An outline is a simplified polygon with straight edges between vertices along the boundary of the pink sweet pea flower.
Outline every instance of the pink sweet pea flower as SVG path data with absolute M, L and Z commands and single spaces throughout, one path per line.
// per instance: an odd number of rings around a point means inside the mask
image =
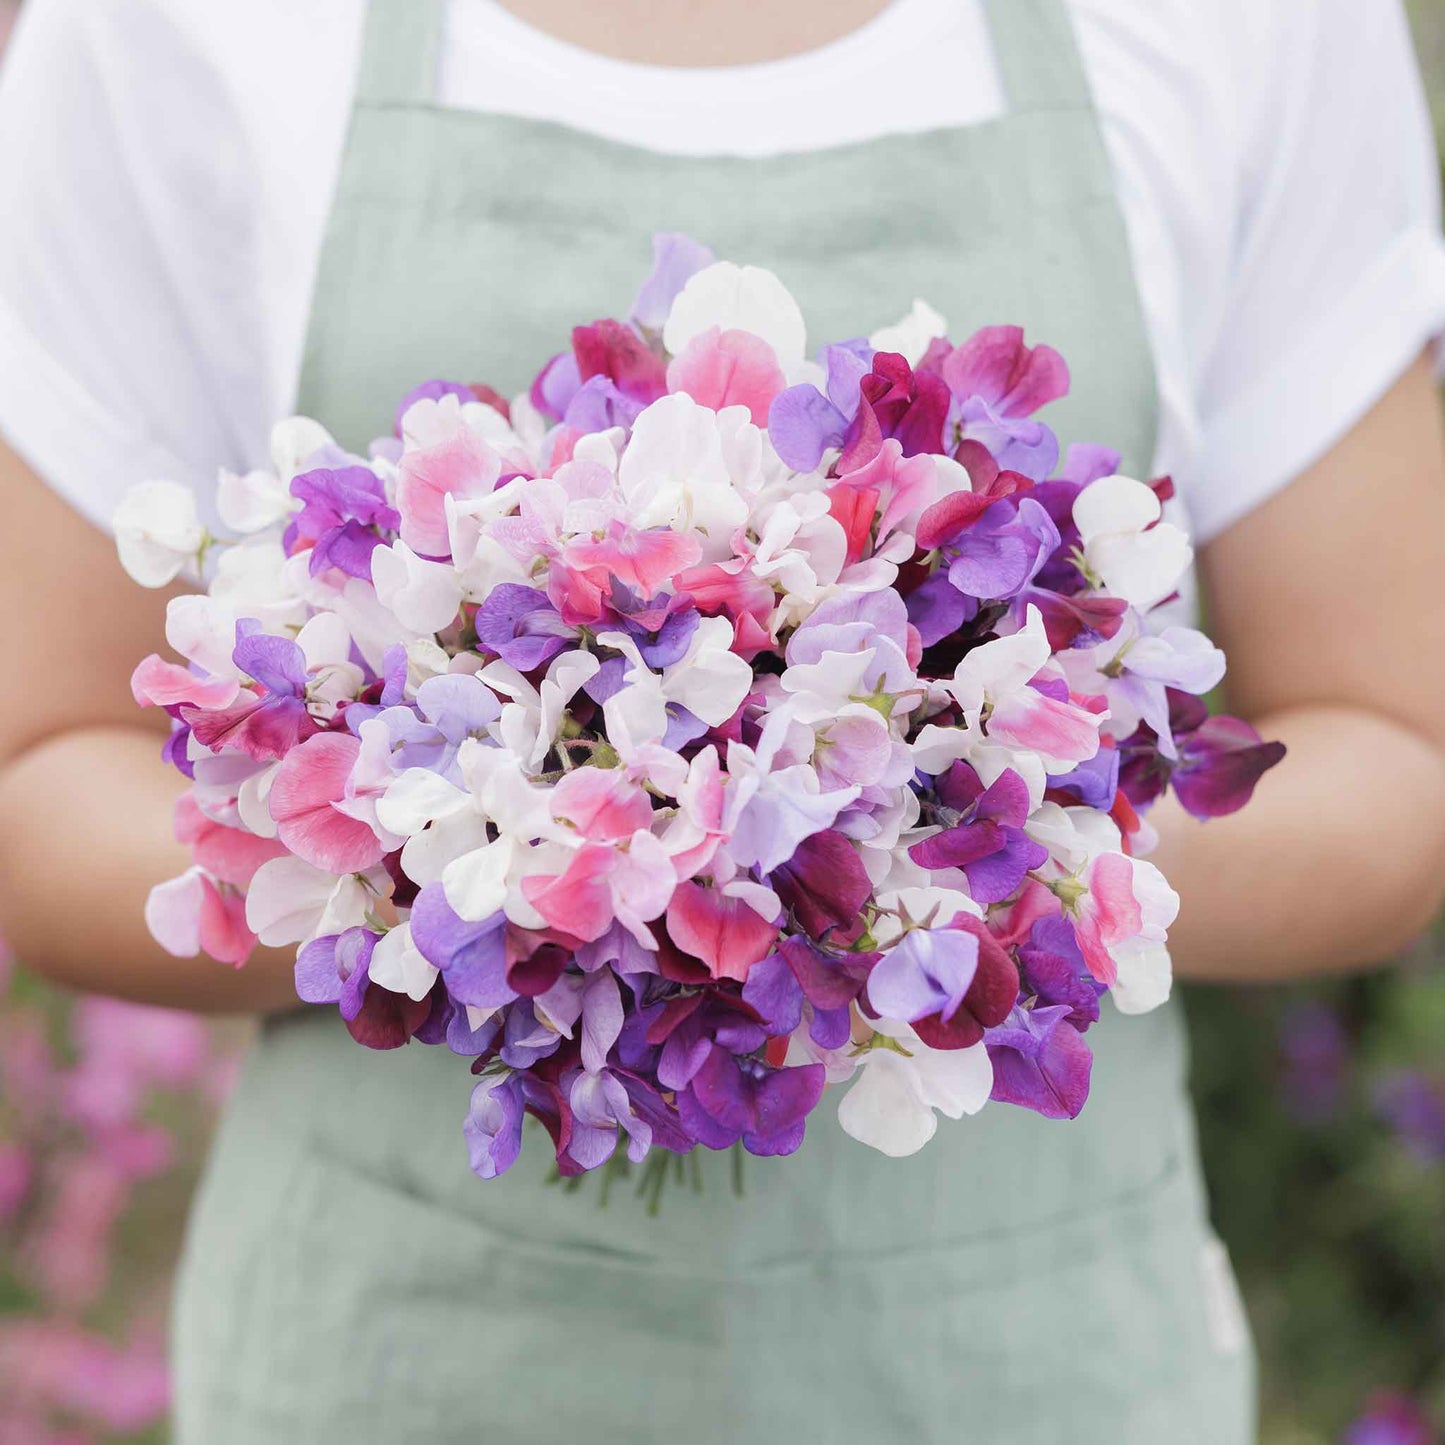
M 185 704 L 205 709 L 225 708 L 235 699 L 241 687 L 235 677 L 211 677 L 201 676 L 184 667 L 151 654 L 136 667 L 131 678 L 132 695 L 141 707 L 156 706 L 173 709 Z
M 269 806 L 280 839 L 291 853 L 327 873 L 344 874 L 359 872 L 380 862 L 384 849 L 371 825 L 341 812 L 338 805 L 348 799 L 348 783 L 361 752 L 361 742 L 346 733 L 328 732 L 313 736 L 289 752 L 279 768 L 269 794 Z
M 1104 852 L 1092 857 L 1079 878 L 1087 890 L 1076 903 L 1075 936 L 1092 975 L 1111 988 L 1118 1006 L 1123 1013 L 1145 1013 L 1168 1000 L 1172 972 L 1166 944 L 1168 928 L 1178 914 L 1179 898 L 1154 865 L 1122 853 Z
M 286 848 L 277 840 L 260 837 L 246 831 L 221 824 L 203 814 L 193 794 L 188 792 L 177 799 L 174 828 L 176 839 L 191 846 L 193 861 L 215 880 L 241 888 L 246 887 L 261 864 L 286 852 Z
M 584 536 L 573 539 L 562 547 L 561 562 L 574 573 L 574 581 L 585 581 L 591 596 L 607 596 L 613 579 L 638 592 L 645 600 L 656 596 L 682 572 L 700 562 L 702 548 L 697 538 L 666 529 L 636 529 L 619 519 L 613 519 L 601 536 Z M 558 606 L 565 616 L 579 610 L 600 618 L 601 609 L 570 594 Z
M 464 424 L 453 435 L 430 446 L 410 449 L 403 454 L 398 475 L 396 500 L 401 519 L 400 534 L 403 541 L 423 558 L 447 558 L 450 546 L 445 499 L 448 495 L 468 499 L 485 497 L 495 488 L 502 469 L 499 454 Z
M 702 961 L 714 978 L 730 978 L 744 983 L 752 966 L 768 955 L 778 935 L 778 921 L 763 918 L 746 899 L 734 896 L 719 888 L 707 888 L 690 881 L 679 884 L 667 907 L 667 928 L 670 939 L 683 951 Z
M 667 387 L 671 392 L 685 392 L 696 401 L 717 411 L 732 405 L 745 405 L 755 426 L 766 427 L 772 401 L 784 388 L 785 378 L 772 347 L 760 337 L 741 330 L 720 330 L 716 325 L 692 337 L 681 354 L 673 359 L 667 369 Z
M 645 829 L 639 829 L 623 844 L 585 842 L 573 856 L 566 869 L 559 875 L 531 875 L 520 880 L 524 897 L 550 925 L 584 942 L 594 942 L 617 921 L 646 949 L 656 948 L 656 941 L 646 925 L 664 912 L 676 881 L 671 861 L 661 843 Z
M 652 805 L 645 791 L 620 771 L 584 766 L 561 778 L 551 792 L 550 805 L 553 816 L 572 825 L 581 837 L 591 842 L 613 842 L 630 837 L 639 830 L 648 829 L 652 818 Z
M 199 867 L 193 867 L 183 874 L 151 889 L 145 908 L 145 920 L 151 933 L 166 951 L 178 957 L 194 957 L 202 952 L 217 961 L 238 966 L 247 960 L 257 940 L 246 924 L 244 894 L 226 884 L 220 886 Z

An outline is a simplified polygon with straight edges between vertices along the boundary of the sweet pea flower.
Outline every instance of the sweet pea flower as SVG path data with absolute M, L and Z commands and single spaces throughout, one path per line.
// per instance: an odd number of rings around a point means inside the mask
M 1038 608 L 1029 607 L 1025 626 L 1018 633 L 988 642 L 968 653 L 958 665 L 952 681 L 944 685 L 962 709 L 968 729 L 983 729 L 992 740 L 1037 754 L 1049 771 L 1061 773 L 1096 754 L 1101 716 L 1031 685 L 1049 665 L 1051 651 Z
M 656 233 L 652 238 L 652 268 L 639 289 L 628 318 L 645 331 L 660 333 L 677 297 L 692 276 L 713 264 L 716 258 L 710 248 L 681 232 Z
M 925 357 L 923 366 L 936 365 L 952 396 L 948 425 L 955 442 L 972 441 L 984 444 L 1000 466 L 1040 481 L 1051 473 L 1058 458 L 1058 444 L 1048 426 L 1028 419 L 1042 406 L 1068 393 L 1069 373 L 1063 358 L 1049 346 L 1027 347 L 1021 327 L 999 326 L 983 328 L 959 347 L 939 346 L 932 357 Z
M 784 387 L 785 377 L 773 348 L 763 339 L 746 331 L 713 327 L 694 335 L 668 365 L 666 376 L 667 390 L 689 394 L 694 400 L 717 411 L 734 404 L 746 408 L 753 422 L 760 427 L 768 425 L 770 405 Z
M 246 922 L 246 896 L 235 887 L 217 881 L 199 866 L 193 866 L 180 876 L 151 888 L 145 907 L 145 921 L 154 938 L 174 957 L 191 958 L 203 952 L 215 961 L 240 966 L 251 954 L 257 939 Z
M 937 1111 L 954 1120 L 979 1111 L 989 1099 L 993 1084 L 993 1071 L 988 1052 L 982 1044 L 967 1049 L 939 1050 L 929 1048 L 908 1025 L 894 1021 L 874 1020 L 875 1045 L 862 1055 L 857 1075 L 838 1105 L 838 1122 L 849 1136 L 893 1158 L 906 1157 L 919 1151 L 937 1132 Z
M 194 494 L 190 489 L 171 481 L 145 481 L 131 488 L 118 505 L 111 520 L 121 564 L 129 575 L 143 587 L 156 588 L 167 585 L 184 571 L 198 572 L 207 534 L 198 516 Z
M 691 1135 L 708 1148 L 721 1149 L 740 1141 L 748 1152 L 762 1157 L 794 1153 L 803 1141 L 807 1116 L 819 1102 L 826 1079 L 823 1066 L 815 1064 L 773 1068 L 754 1060 L 734 1056 L 715 1044 L 685 1091 L 678 1095 L 678 1114 Z
M 385 540 L 383 534 L 396 531 L 400 521 L 398 513 L 388 500 L 382 480 L 370 466 L 358 464 L 339 467 L 322 467 L 296 476 L 290 483 L 291 494 L 303 503 L 287 529 L 283 544 L 291 555 L 310 548 L 308 568 L 313 577 L 333 568 L 351 577 L 369 580 L 371 552 Z
M 406 447 L 398 467 L 396 493 L 397 529 L 403 542 L 418 555 L 432 559 L 448 557 L 449 538 L 445 500 L 449 496 L 465 499 L 485 497 L 494 490 L 501 473 L 501 461 L 496 451 L 463 421 L 458 407 L 454 430 L 426 445 Z
M 1142 611 L 1147 611 L 1171 594 L 1190 565 L 1194 552 L 1182 530 L 1161 520 L 1162 506 L 1156 492 L 1144 483 L 1118 475 L 1095 481 L 1081 491 L 1073 505 L 1073 520 L 1078 529 L 1085 564 L 1107 590 Z
M 1131 1014 L 1148 1012 L 1167 1001 L 1171 987 L 1171 967 L 1166 942 L 1168 928 L 1178 914 L 1179 899 L 1156 867 L 1147 861 L 1116 852 L 1102 852 L 1089 861 L 1079 878 L 1086 891 L 1075 905 L 1075 934 L 1092 976 L 1109 987 L 1121 1012 Z
M 1051 1119 L 1076 1118 L 1088 1097 L 1093 1055 L 1088 1043 L 1070 1021 L 1067 1004 L 1029 1008 L 1015 1007 L 1006 1022 L 988 1032 L 986 1048 L 993 1067 L 992 1099 L 1022 1106 Z
M 694 338 L 716 327 L 720 332 L 741 331 L 758 338 L 770 346 L 785 374 L 800 364 L 804 355 L 805 325 L 796 301 L 772 272 L 753 266 L 740 266 L 721 260 L 692 274 L 674 300 L 663 328 L 663 344 L 672 357 L 681 357 Z
M 842 449 L 859 407 L 862 378 L 870 373 L 871 351 L 862 355 L 857 347 L 844 344 L 824 347 L 822 364 L 826 379 L 823 392 L 808 381 L 788 388 L 773 399 L 769 409 L 768 432 L 781 460 L 797 472 L 812 472 L 818 468 L 827 449 Z

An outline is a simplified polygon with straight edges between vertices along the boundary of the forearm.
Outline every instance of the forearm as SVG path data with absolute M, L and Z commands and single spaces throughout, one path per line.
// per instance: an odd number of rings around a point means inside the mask
M 1152 819 L 1161 829 L 1161 847 L 1155 859 L 1181 895 L 1181 913 L 1169 936 L 1178 976 L 1223 981 L 1272 981 L 1348 972 L 1388 961 L 1433 921 L 1445 883 L 1445 761 L 1432 744 L 1401 726 L 1362 710 L 1309 707 L 1256 719 L 1261 734 L 1286 742 L 1289 754 L 1261 783 L 1251 804 L 1240 813 L 1201 824 L 1188 817 L 1172 800 L 1162 803 Z
M 99 727 L 69 731 L 24 753 L 0 770 L 0 930 L 25 965 L 65 986 L 151 1003 L 210 1012 L 267 1012 L 295 1005 L 291 951 L 260 949 L 238 970 L 205 958 L 177 959 L 164 952 L 148 934 L 142 913 L 150 887 L 188 867 L 188 851 L 172 838 L 172 808 L 184 784 L 160 759 L 157 735 L 137 728 Z

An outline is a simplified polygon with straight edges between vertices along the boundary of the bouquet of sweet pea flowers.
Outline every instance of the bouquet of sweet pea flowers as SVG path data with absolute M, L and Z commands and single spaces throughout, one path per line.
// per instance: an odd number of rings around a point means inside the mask
M 1237 809 L 1283 750 L 1199 701 L 1223 676 L 1223 654 L 1171 614 L 1192 548 L 1162 511 L 1172 486 L 1127 479 L 1105 447 L 1060 447 L 1036 411 L 1068 389 L 1064 359 L 1001 325 L 955 345 L 927 305 L 887 330 L 806 353 L 803 315 L 778 279 L 674 234 L 654 241 L 654 267 L 627 318 L 578 326 L 525 393 L 509 400 L 487 386 L 430 381 L 403 399 L 392 435 L 350 456 L 317 423 L 294 418 L 275 430 L 273 470 L 220 477 L 221 539 L 202 527 L 189 489 L 160 481 L 133 490 L 115 518 L 121 558 L 139 582 L 162 586 L 185 570 L 207 586 L 171 601 L 166 638 L 184 664 L 148 657 L 133 676 L 136 699 L 173 717 L 167 756 L 192 783 L 176 814 L 195 866 L 152 892 L 147 921 L 168 951 L 242 964 L 255 944 L 296 946 L 300 998 L 336 1006 L 357 1043 L 383 1050 L 413 1041 L 452 1049 L 478 1074 L 463 1128 L 476 1174 L 498 1176 L 519 1156 L 525 1114 L 547 1126 L 562 1175 L 700 1146 L 791 1153 L 828 1084 L 842 1086 L 841 1127 L 887 1154 L 904 1155 L 991 1099 L 1071 1118 L 1085 1105 L 1101 995 L 1129 1014 L 1156 1008 L 1171 988 L 1166 936 L 1179 900 L 1150 862 L 1147 808 L 1168 786 L 1200 818 Z

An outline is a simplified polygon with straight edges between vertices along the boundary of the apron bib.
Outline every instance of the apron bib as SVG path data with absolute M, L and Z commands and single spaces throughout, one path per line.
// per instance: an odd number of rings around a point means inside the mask
M 1080 1120 L 1061 1124 L 1000 1105 L 941 1128 L 920 1155 L 893 1162 L 844 1136 L 826 1097 L 797 1156 L 748 1162 L 744 1198 L 734 1197 L 725 1156 L 703 1158 L 704 1192 L 673 1186 L 653 1218 L 624 1183 L 601 1209 L 595 1179 L 573 1194 L 547 1185 L 552 1156 L 538 1131 L 509 1175 L 484 1183 L 469 1174 L 460 1128 L 472 1079 L 450 1051 L 418 1045 L 379 1055 L 353 1044 L 333 1010 L 309 1010 L 267 1022 L 222 1123 L 190 1223 L 174 1318 L 180 1445 L 418 1441 L 438 1445 L 840 1442 L 867 1439 L 964 1445 L 1243 1445 L 1253 1439 L 1253 1363 L 1228 1267 L 1205 1221 L 1177 1006 L 1096 1026 L 1092 1098 Z M 773 268 L 798 298 L 815 343 L 891 323 L 920 295 L 944 313 L 955 338 L 1006 321 L 1059 348 L 1074 367 L 1073 395 L 1049 412 L 1062 440 L 1098 440 L 1121 448 L 1126 472 L 1148 474 L 1157 426 L 1154 376 L 1111 175 L 1063 0 L 991 0 L 991 35 L 1010 101 L 992 122 L 763 159 L 665 156 L 554 124 L 439 108 L 433 96 L 444 0 L 370 0 L 355 109 L 318 277 L 298 404 L 354 449 L 385 428 L 402 393 L 432 375 L 521 389 L 577 322 L 621 312 L 645 269 L 654 231 L 686 230 L 727 258 Z

